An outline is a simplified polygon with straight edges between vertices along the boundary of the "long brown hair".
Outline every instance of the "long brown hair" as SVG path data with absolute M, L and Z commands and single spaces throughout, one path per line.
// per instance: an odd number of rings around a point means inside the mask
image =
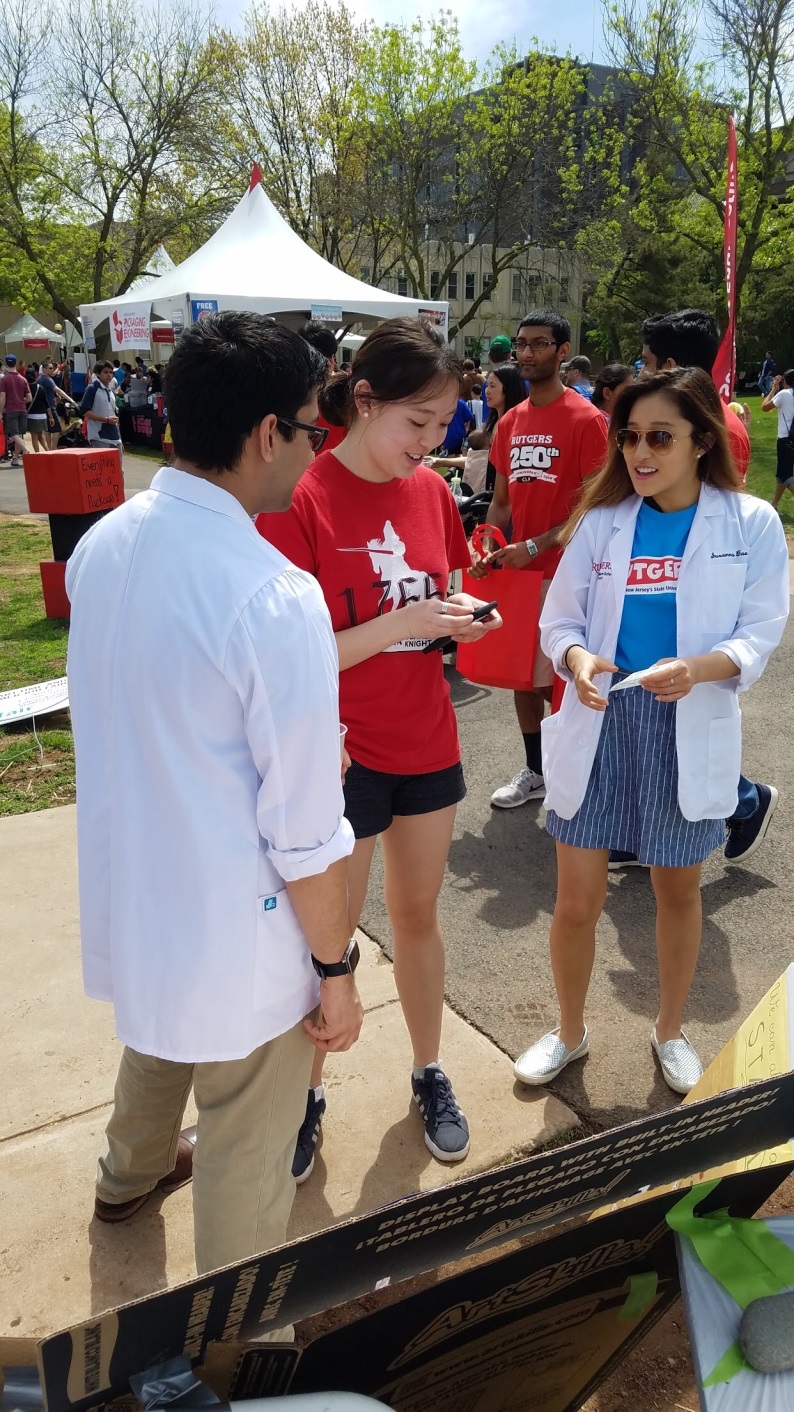
M 675 368 L 638 380 L 621 393 L 615 405 L 610 424 L 606 461 L 602 469 L 587 480 L 581 497 L 571 517 L 558 536 L 558 543 L 567 545 L 583 517 L 592 510 L 618 505 L 635 493 L 624 457 L 617 443 L 617 431 L 627 427 L 633 409 L 642 398 L 655 394 L 664 394 L 675 404 L 680 416 L 692 424 L 694 443 L 704 451 L 698 462 L 698 474 L 700 481 L 722 489 L 737 492 L 744 489 L 731 452 L 722 404 L 712 379 L 705 371 L 697 368 Z

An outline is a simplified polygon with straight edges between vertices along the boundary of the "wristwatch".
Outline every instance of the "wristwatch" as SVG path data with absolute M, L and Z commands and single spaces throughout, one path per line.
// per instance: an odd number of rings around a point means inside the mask
M 531 558 L 534 558 L 540 553 L 537 545 L 533 539 L 530 538 L 525 541 L 525 546 Z
M 352 975 L 355 971 L 360 958 L 360 953 L 357 941 L 351 940 L 342 958 L 336 963 L 322 963 L 312 952 L 311 959 L 313 967 L 318 976 L 323 980 L 339 977 L 346 975 Z

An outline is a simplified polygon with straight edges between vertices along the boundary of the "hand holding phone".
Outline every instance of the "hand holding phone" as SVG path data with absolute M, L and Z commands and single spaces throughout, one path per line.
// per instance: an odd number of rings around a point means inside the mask
M 426 654 L 436 650 L 444 650 L 453 643 L 454 639 L 449 636 L 436 638 L 429 643 L 421 650 Z M 493 601 L 474 610 L 472 617 L 475 623 L 480 622 L 489 617 L 498 607 L 498 603 Z

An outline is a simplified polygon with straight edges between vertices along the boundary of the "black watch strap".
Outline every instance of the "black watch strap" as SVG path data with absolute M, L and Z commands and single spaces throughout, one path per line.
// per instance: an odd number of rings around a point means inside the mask
M 312 952 L 311 957 L 313 968 L 321 980 L 335 978 L 354 974 L 360 958 L 359 947 L 357 941 L 352 940 L 340 961 L 333 963 L 320 962 Z

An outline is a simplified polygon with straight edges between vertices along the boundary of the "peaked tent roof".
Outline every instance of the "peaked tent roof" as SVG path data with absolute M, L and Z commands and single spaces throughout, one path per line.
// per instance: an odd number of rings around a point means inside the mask
M 153 277 L 159 277 L 175 268 L 174 262 L 161 242 L 156 248 L 147 263 L 146 270 L 133 281 L 129 287 L 127 294 L 137 291 L 149 283 Z
M 59 335 L 40 324 L 38 320 L 29 314 L 25 313 L 8 329 L 3 333 L 2 337 L 6 343 L 21 343 L 26 339 L 34 338 L 39 339 L 45 339 L 57 345 L 60 341 Z
M 404 298 L 366 284 L 329 263 L 302 241 L 271 203 L 262 186 L 260 170 L 255 166 L 249 189 L 221 227 L 200 249 L 179 265 L 153 279 L 146 280 L 123 295 L 91 305 L 81 305 L 81 312 L 92 316 L 95 329 L 116 310 L 151 299 L 153 317 L 168 317 L 177 307 L 188 314 L 187 300 L 215 300 L 220 311 L 245 309 L 258 312 L 305 317 L 313 305 L 329 305 L 342 310 L 342 323 L 362 321 L 369 324 L 402 314 L 416 316 L 420 310 L 437 311 L 447 317 L 447 302 Z

